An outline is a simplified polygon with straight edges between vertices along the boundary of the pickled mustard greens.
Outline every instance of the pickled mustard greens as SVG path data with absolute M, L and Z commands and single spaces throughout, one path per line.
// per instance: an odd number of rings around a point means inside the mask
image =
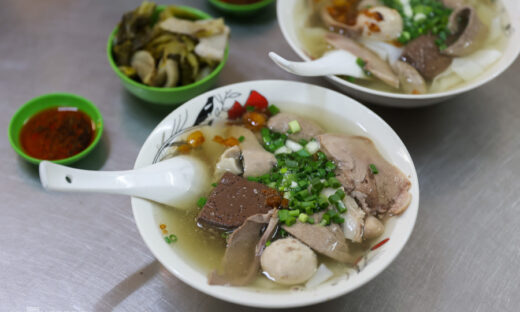
M 135 80 L 150 86 L 159 87 L 171 87 L 187 85 L 204 78 L 217 66 L 222 59 L 226 47 L 229 30 L 222 19 L 213 19 L 201 20 L 194 14 L 175 6 L 167 6 L 161 10 L 154 3 L 145 1 L 133 11 L 124 14 L 119 25 L 112 50 L 115 61 L 122 73 Z

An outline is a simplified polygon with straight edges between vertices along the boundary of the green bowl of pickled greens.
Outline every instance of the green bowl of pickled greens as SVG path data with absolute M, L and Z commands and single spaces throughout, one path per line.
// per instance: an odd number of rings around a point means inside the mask
M 223 58 L 215 65 L 207 75 L 195 81 L 180 86 L 170 87 L 159 87 L 147 85 L 123 72 L 124 68 L 117 65 L 113 48 L 118 34 L 119 26 L 117 26 L 111 33 L 108 40 L 106 51 L 108 60 L 111 67 L 120 80 L 125 89 L 137 97 L 148 102 L 163 105 L 178 105 L 210 89 L 216 82 L 219 75 L 227 60 L 229 52 L 229 43 L 227 43 Z M 199 20 L 212 18 L 210 15 L 197 9 L 185 6 L 171 6 L 175 11 L 176 17 L 191 20 Z M 164 6 L 157 6 L 148 2 L 148 3 L 154 6 L 154 18 L 157 22 L 160 13 L 168 7 Z M 124 15 L 123 19 L 129 18 L 130 11 Z M 141 8 L 137 8 L 133 13 L 137 12 Z
M 209 3 L 222 12 L 228 15 L 238 17 L 249 17 L 262 11 L 272 3 L 275 1 L 273 0 L 244 1 L 231 1 L 213 0 L 209 0 Z

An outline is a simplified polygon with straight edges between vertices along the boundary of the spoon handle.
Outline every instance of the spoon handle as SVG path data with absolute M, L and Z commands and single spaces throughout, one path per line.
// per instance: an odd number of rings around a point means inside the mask
M 299 62 L 288 61 L 274 52 L 269 52 L 269 56 L 273 61 L 276 64 L 281 68 L 291 73 L 301 76 L 313 76 L 336 75 L 348 75 L 357 78 L 366 78 L 366 76 L 361 68 L 356 63 L 357 58 L 348 52 L 341 50 L 335 50 L 326 53 L 323 57 L 311 61 Z
M 47 161 L 42 161 L 39 168 L 40 178 L 43 187 L 48 190 L 105 193 L 135 196 L 148 199 L 169 205 L 180 205 L 185 201 L 193 202 L 204 188 L 206 179 L 203 170 L 195 161 L 183 156 L 179 156 L 153 165 L 133 170 L 123 171 L 93 171 L 70 168 Z
M 45 189 L 60 191 L 91 192 L 97 192 L 117 194 L 130 195 L 135 187 L 134 179 L 129 175 L 130 171 L 95 171 L 76 169 L 60 165 L 47 161 L 42 161 L 39 168 L 40 178 L 42 184 Z

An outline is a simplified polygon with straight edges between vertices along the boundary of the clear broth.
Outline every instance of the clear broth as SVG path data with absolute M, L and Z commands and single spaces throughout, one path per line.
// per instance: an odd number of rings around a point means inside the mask
M 226 243 L 220 232 L 199 227 L 196 221 L 199 210 L 194 202 L 193 209 L 186 211 L 180 210 L 165 206 L 159 206 L 156 210 L 156 224 L 167 224 L 168 234 L 175 234 L 178 238 L 177 242 L 170 244 L 186 261 L 206 274 L 220 268 L 225 251 Z M 355 125 L 346 122 L 339 117 L 324 110 L 310 107 L 302 107 L 295 103 L 288 103 L 282 106 L 284 112 L 295 112 L 299 115 L 314 121 L 324 128 L 326 132 L 344 133 L 354 135 L 367 135 L 364 131 Z M 211 139 L 216 135 L 226 136 L 226 126 L 222 124 L 215 124 L 211 127 L 205 127 L 201 128 L 206 140 L 200 149 L 192 151 L 193 155 L 207 162 L 210 166 L 210 170 L 214 171 L 218 159 L 225 148 Z M 248 286 L 258 291 L 272 291 L 297 290 L 303 286 L 286 286 L 275 283 L 260 273 L 257 279 Z M 319 263 L 324 263 L 335 275 L 328 281 L 336 281 L 348 277 L 350 273 L 355 271 L 352 267 L 318 255 Z M 358 244 L 350 243 L 351 251 L 360 256 L 385 236 L 381 237 Z M 392 219 L 384 221 L 386 234 L 392 229 L 394 223 Z M 210 194 L 212 186 L 208 184 L 206 193 Z M 318 120 L 328 120 L 325 124 Z M 380 148 L 380 153 L 386 157 Z
M 334 49 L 325 40 L 323 34 L 328 31 L 326 27 L 321 21 L 317 13 L 312 11 L 307 4 L 307 1 L 302 0 L 296 6 L 294 17 L 294 23 L 297 35 L 307 55 L 313 59 L 319 58 L 328 51 Z M 507 45 L 507 40 L 506 31 L 509 20 L 506 11 L 500 1 L 488 0 L 469 0 L 467 2 L 475 7 L 479 17 L 486 26 L 490 28 L 494 18 L 499 17 L 500 19 L 501 30 L 498 37 L 490 42 L 489 39 L 481 49 L 488 49 L 492 48 L 503 52 Z M 358 79 L 355 84 L 365 87 L 381 91 L 395 93 L 403 93 L 402 91 L 394 89 L 377 79 L 366 80 Z M 479 76 L 470 81 L 463 82 L 453 85 L 446 89 L 431 91 L 432 82 L 427 82 L 427 93 L 443 92 L 466 85 L 486 75 L 489 70 L 489 68 Z

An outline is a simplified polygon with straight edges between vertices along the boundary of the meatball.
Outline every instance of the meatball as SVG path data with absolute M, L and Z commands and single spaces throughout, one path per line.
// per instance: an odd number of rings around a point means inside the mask
M 275 282 L 280 284 L 289 285 L 299 284 L 303 283 L 312 277 L 316 271 L 318 262 L 316 254 L 307 246 L 296 239 L 292 238 L 286 238 L 277 240 L 267 247 L 262 254 L 261 259 L 261 266 L 263 271 Z
M 364 231 L 364 239 L 370 239 L 378 237 L 383 234 L 384 230 L 384 225 L 375 217 L 370 215 L 366 218 L 365 222 Z

